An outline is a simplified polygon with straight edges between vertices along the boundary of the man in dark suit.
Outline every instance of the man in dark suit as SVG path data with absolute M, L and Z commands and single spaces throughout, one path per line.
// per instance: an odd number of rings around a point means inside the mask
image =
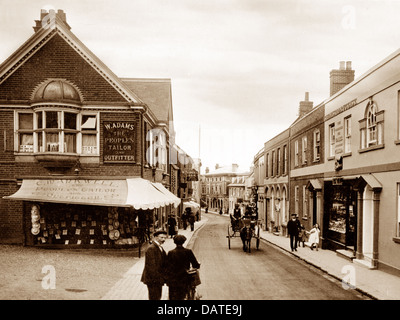
M 295 214 L 292 214 L 292 219 L 287 223 L 287 227 L 288 233 L 290 237 L 290 243 L 291 251 L 297 251 L 297 247 L 298 237 L 300 226 L 300 222 L 297 218 L 297 214 L 293 213 Z
M 149 296 L 149 300 L 160 300 L 162 293 L 162 286 L 164 285 L 165 281 L 166 254 L 164 250 L 161 245 L 164 243 L 167 238 L 167 231 L 156 231 L 154 234 L 153 243 L 149 247 L 146 252 L 145 257 L 145 264 L 141 279 L 141 281 L 147 285 L 148 289 Z
M 190 281 L 190 277 L 187 272 L 191 266 L 194 268 L 200 268 L 200 265 L 195 257 L 193 252 L 189 249 L 183 247 L 184 242 L 186 241 L 186 237 L 182 235 L 176 235 L 174 238 L 174 243 L 176 244 L 176 248 L 168 252 L 167 263 L 167 284 L 169 287 L 169 300 L 184 300 L 189 289 Z

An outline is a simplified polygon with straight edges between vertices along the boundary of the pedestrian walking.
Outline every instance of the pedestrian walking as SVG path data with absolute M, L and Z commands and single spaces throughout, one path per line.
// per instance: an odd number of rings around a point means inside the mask
M 168 227 L 168 233 L 171 238 L 177 233 L 176 230 L 177 223 L 174 215 L 170 215 L 167 221 Z
M 190 225 L 191 231 L 194 231 L 195 216 L 193 212 L 191 210 L 188 217 L 188 221 Z
M 309 232 L 310 236 L 309 237 L 309 241 L 311 244 L 312 245 L 310 247 L 312 251 L 315 247 L 316 251 L 318 251 L 320 232 L 319 225 L 317 224 L 315 224 L 311 230 Z
M 303 224 L 300 224 L 299 232 L 298 237 L 298 247 L 300 247 L 301 242 L 304 249 L 305 246 L 305 242 L 307 241 L 307 236 L 305 228 Z
M 185 231 L 187 227 L 187 223 L 188 219 L 191 209 L 190 207 L 186 207 L 182 214 L 181 218 L 182 220 L 183 228 Z
M 292 216 L 291 220 L 287 223 L 287 227 L 288 233 L 290 237 L 290 243 L 291 251 L 297 251 L 298 234 L 299 232 L 300 223 L 298 219 L 297 220 L 297 215 L 294 213 Z
M 191 268 L 200 268 L 200 265 L 195 256 L 192 250 L 183 247 L 184 242 L 186 241 L 186 236 L 177 234 L 173 237 L 175 245 L 176 243 L 176 248 L 168 252 L 167 261 L 167 284 L 169 288 L 169 300 L 184 300 L 189 291 L 190 287 L 190 283 L 191 277 L 187 271 Z
M 162 247 L 162 245 L 165 241 L 167 237 L 167 232 L 162 230 L 156 231 L 153 235 L 153 241 L 147 250 L 145 256 L 145 264 L 141 279 L 141 281 L 147 285 L 148 289 L 148 294 L 149 300 L 160 300 L 162 293 L 162 287 L 165 283 L 166 259 L 167 255 Z

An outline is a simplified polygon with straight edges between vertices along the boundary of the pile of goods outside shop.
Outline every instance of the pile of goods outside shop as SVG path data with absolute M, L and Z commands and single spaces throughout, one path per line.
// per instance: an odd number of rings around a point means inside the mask
M 26 245 L 68 245 L 112 247 L 121 246 L 133 246 L 146 241 L 150 232 L 152 211 L 135 210 L 131 208 L 96 206 L 43 203 L 32 203 L 27 206 L 30 210 L 30 219 L 25 218 Z

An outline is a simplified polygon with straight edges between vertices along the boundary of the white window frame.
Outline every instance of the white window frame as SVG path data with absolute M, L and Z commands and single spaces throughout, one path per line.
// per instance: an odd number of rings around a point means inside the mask
M 75 134 L 76 144 L 76 152 L 67 152 L 69 153 L 78 154 L 82 156 L 99 156 L 100 136 L 100 132 L 99 128 L 100 120 L 99 112 L 80 112 L 71 110 L 61 107 L 57 108 L 39 108 L 33 112 L 23 111 L 15 111 L 14 122 L 14 151 L 20 153 L 27 153 L 31 154 L 36 153 L 50 153 L 65 154 L 65 147 L 64 138 L 65 134 Z M 83 153 L 82 146 L 82 134 L 86 134 L 81 130 L 82 120 L 83 115 L 96 116 L 96 128 L 85 133 L 96 135 L 96 144 L 91 153 Z M 20 114 L 29 114 L 30 112 L 33 116 L 33 130 L 23 130 L 19 128 L 19 122 Z M 58 151 L 48 150 L 46 143 L 46 133 L 50 132 L 53 131 L 59 135 L 58 146 Z M 46 116 L 46 112 L 57 112 L 57 115 L 59 124 L 57 128 L 45 128 Z M 27 147 L 22 148 L 19 143 L 20 135 L 26 132 L 32 132 L 33 136 L 33 146 L 26 148 Z M 68 129 L 64 128 L 64 118 L 65 112 L 76 114 L 76 129 Z M 42 128 L 37 128 L 39 113 L 42 117 Z M 39 136 L 42 135 L 42 142 L 45 150 L 39 148 Z
M 306 158 L 307 152 L 307 136 L 304 136 L 302 139 L 302 164 L 307 164 L 307 156 Z
M 299 164 L 299 142 L 297 139 L 295 142 L 295 148 L 294 152 L 295 152 L 294 162 L 294 166 L 297 167 Z
M 347 116 L 349 117 L 344 118 L 344 137 L 345 141 L 344 146 L 344 153 L 351 153 L 351 116 Z
M 329 157 L 334 157 L 335 155 L 335 123 L 333 123 L 329 125 Z
M 321 140 L 320 130 L 315 130 L 313 134 L 313 157 L 314 161 L 319 161 L 320 159 L 320 138 Z

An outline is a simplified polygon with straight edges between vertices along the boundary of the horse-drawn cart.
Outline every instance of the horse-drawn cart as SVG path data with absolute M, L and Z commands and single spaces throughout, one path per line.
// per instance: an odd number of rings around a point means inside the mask
M 260 238 L 260 230 L 261 226 L 260 224 L 260 220 L 254 219 L 250 217 L 244 217 L 237 219 L 231 216 L 231 223 L 228 227 L 228 232 L 227 236 L 228 242 L 228 248 L 231 249 L 231 239 L 236 237 L 240 237 L 242 241 L 243 245 L 243 250 L 251 253 L 251 241 L 254 237 L 256 241 L 256 249 L 259 250 Z

